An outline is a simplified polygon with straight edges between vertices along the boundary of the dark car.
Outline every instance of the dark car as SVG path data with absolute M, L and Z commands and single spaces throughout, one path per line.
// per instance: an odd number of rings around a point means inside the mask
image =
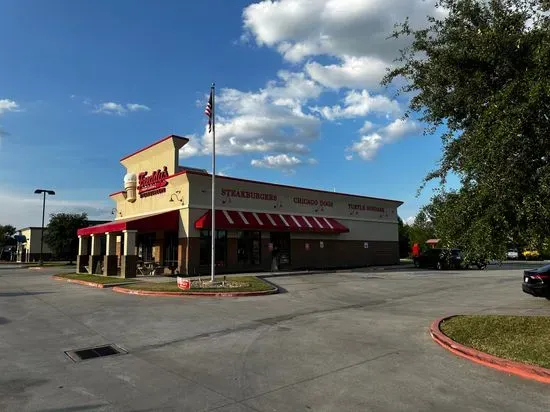
M 550 264 L 546 265 L 536 269 L 525 270 L 523 276 L 522 290 L 526 293 L 530 294 L 537 297 L 544 297 L 550 300 Z
M 429 249 L 413 259 L 413 262 L 416 267 L 420 267 L 441 269 L 445 269 L 449 268 L 454 269 L 462 268 L 462 257 L 460 249 L 452 249 L 432 248 L 434 249 Z

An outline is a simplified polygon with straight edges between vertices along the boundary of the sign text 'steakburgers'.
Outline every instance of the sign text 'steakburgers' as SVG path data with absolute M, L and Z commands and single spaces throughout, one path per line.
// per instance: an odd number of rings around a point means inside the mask
M 236 197 L 254 199 L 272 201 L 276 201 L 278 196 L 274 194 L 242 190 L 229 189 L 221 188 L 221 195 L 223 196 L 232 197 Z

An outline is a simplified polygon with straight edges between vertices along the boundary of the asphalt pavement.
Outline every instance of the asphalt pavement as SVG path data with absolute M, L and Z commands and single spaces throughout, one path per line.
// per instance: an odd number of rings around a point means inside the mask
M 431 270 L 361 271 L 271 278 L 283 290 L 282 294 L 260 297 L 232 298 L 166 298 L 131 296 L 52 280 L 49 276 L 57 270 L 2 269 L 0 278 L 0 410 L 5 411 L 293 411 L 550 411 L 550 389 L 547 385 L 511 376 L 459 358 L 434 343 L 428 333 L 430 322 L 443 315 L 482 313 L 550 315 L 550 301 L 534 298 L 521 292 L 522 263 L 482 270 L 437 272 Z M 74 362 L 63 352 L 111 343 L 126 348 L 128 354 Z

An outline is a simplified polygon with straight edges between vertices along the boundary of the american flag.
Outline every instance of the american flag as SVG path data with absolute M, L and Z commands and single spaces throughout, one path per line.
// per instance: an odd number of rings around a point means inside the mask
M 211 91 L 209 99 L 205 109 L 205 115 L 209 118 L 208 122 L 209 128 L 209 133 L 211 133 L 212 129 L 213 118 L 212 114 L 213 104 L 213 89 L 211 89 Z

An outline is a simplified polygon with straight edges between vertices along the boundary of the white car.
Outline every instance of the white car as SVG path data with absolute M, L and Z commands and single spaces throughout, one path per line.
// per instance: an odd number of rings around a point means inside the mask
M 518 251 L 514 249 L 511 249 L 507 251 L 507 259 L 512 260 L 517 260 L 519 256 Z

